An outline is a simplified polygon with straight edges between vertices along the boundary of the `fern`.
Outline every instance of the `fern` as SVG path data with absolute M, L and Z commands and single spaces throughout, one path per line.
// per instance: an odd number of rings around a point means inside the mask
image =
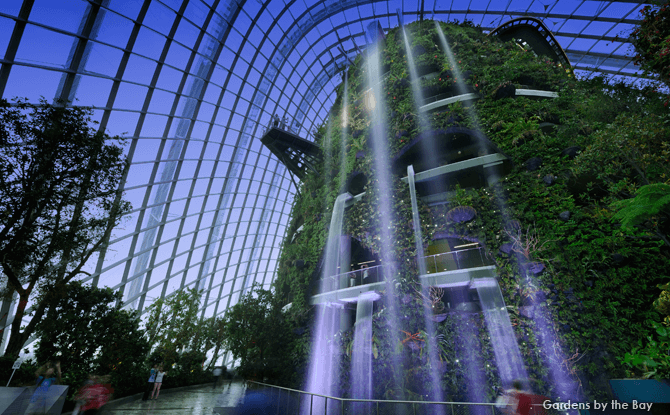
M 612 206 L 619 211 L 613 216 L 613 220 L 619 220 L 624 228 L 630 228 L 658 214 L 670 212 L 670 185 L 659 183 L 642 186 L 638 189 L 635 197 L 613 203 Z

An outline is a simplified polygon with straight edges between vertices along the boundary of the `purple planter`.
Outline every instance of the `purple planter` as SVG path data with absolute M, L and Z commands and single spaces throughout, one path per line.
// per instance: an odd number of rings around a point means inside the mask
M 459 206 L 449 211 L 446 215 L 446 219 L 453 222 L 462 223 L 467 222 L 471 220 L 475 217 L 476 213 L 475 209 L 469 206 Z
M 540 262 L 532 262 L 527 264 L 526 265 L 526 269 L 533 274 L 536 275 L 540 274 L 545 268 L 544 264 Z
M 442 322 L 446 319 L 447 315 L 447 313 L 443 313 L 445 314 L 434 314 L 431 318 L 433 321 L 438 323 Z

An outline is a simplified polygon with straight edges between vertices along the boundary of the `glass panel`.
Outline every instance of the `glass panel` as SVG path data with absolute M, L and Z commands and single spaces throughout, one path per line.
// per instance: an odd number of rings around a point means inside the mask
M 35 0 L 29 18 L 29 20 L 66 31 L 78 34 L 78 30 L 82 23 L 87 7 L 87 3 L 82 0 L 72 0 L 55 5 L 53 0 Z
M 170 30 L 176 16 L 175 12 L 171 10 L 162 4 L 154 0 L 151 4 L 147 12 L 147 14 L 144 20 L 144 24 L 150 28 L 155 30 L 167 36 Z
M 77 76 L 76 103 L 78 105 L 86 106 L 105 107 L 107 104 L 108 97 L 112 87 L 113 83 L 111 80 L 87 76 Z
M 153 61 L 133 54 L 129 58 L 127 66 L 123 76 L 124 80 L 148 85 L 150 84 L 155 72 L 157 64 Z
M 4 56 L 12 34 L 14 27 L 14 21 L 9 19 L 0 17 L 0 54 Z
M 97 16 L 99 28 L 94 39 L 106 43 L 122 48 L 126 47 L 129 38 L 134 25 L 132 21 L 125 18 L 115 13 L 106 11 L 101 8 L 101 13 Z
M 62 73 L 58 72 L 19 66 L 14 66 L 10 73 L 7 86 L 4 92 L 4 97 L 10 99 L 16 97 L 26 97 L 31 102 L 38 102 L 41 96 L 49 100 L 54 98 L 60 81 L 62 77 Z M 25 87 L 30 84 L 30 88 Z
M 87 46 L 87 50 L 89 53 L 89 57 L 86 63 L 85 71 L 105 75 L 111 77 L 115 77 L 122 57 L 122 51 L 118 49 L 114 48 L 94 42 L 88 42 Z
M 160 57 L 166 41 L 166 37 L 152 30 L 142 27 L 139 32 L 134 46 L 133 47 L 133 52 L 142 55 L 158 60 Z
M 16 61 L 62 68 L 67 68 L 68 60 L 75 38 L 73 37 L 54 32 L 46 29 L 28 24 L 26 27 L 17 52 Z
M 109 4 L 109 8 L 133 20 L 137 17 L 142 5 L 140 2 L 132 2 L 125 0 L 110 0 Z

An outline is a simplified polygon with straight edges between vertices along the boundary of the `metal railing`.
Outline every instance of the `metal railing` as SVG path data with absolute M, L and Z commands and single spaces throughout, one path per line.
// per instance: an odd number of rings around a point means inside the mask
M 486 258 L 485 252 L 482 252 L 483 247 L 479 247 L 456 251 L 452 251 L 423 257 L 426 264 L 426 269 L 428 274 L 461 269 L 473 268 L 483 266 L 492 265 L 491 261 Z
M 436 254 L 423 257 L 426 265 L 427 274 L 492 265 L 492 262 L 486 258 L 485 252 L 483 247 L 473 248 Z M 325 279 L 325 292 L 335 291 L 340 289 L 370 284 L 384 281 L 383 269 L 384 265 L 376 265 L 376 266 L 364 268 L 334 275 Z
M 287 388 L 254 381 L 248 381 L 249 387 L 269 389 L 268 395 L 272 403 L 272 412 L 267 415 L 286 415 L 290 414 L 311 415 L 402 415 L 431 415 L 435 414 L 454 415 L 500 415 L 499 411 L 494 403 L 445 402 L 393 400 L 350 399 L 346 398 L 340 398 Z
M 345 288 L 369 284 L 379 282 L 384 280 L 383 271 L 383 265 L 376 265 L 378 266 L 369 267 L 334 275 L 326 278 L 326 292 L 338 290 L 342 288 Z

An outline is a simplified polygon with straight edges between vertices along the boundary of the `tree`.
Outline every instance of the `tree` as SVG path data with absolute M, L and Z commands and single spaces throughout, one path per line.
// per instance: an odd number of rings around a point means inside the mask
M 198 326 L 197 332 L 192 344 L 193 350 L 200 350 L 206 353 L 208 351 L 214 348 L 214 352 L 211 360 L 208 366 L 209 371 L 217 361 L 222 343 L 225 326 L 225 320 L 221 317 L 210 317 L 210 318 L 203 320 Z
M 262 289 L 259 285 L 254 285 L 248 294 L 242 297 L 238 303 L 229 310 L 225 318 L 225 326 L 223 340 L 224 347 L 232 353 L 235 359 L 240 359 L 239 372 L 244 376 L 256 376 L 262 379 L 266 377 L 277 379 L 289 377 L 296 372 L 293 352 L 298 338 L 293 332 L 295 320 L 281 310 L 281 298 L 273 295 L 271 291 Z
M 634 59 L 636 65 L 640 65 L 643 70 L 648 74 L 656 74 L 660 80 L 670 86 L 670 4 L 666 1 L 660 6 L 651 6 L 647 5 L 640 10 L 643 18 L 638 27 L 633 30 L 630 37 L 631 42 L 635 48 L 636 52 Z
M 36 105 L 17 99 L 13 105 L 4 100 L 0 100 L 0 264 L 9 291 L 6 295 L 17 292 L 19 299 L 6 351 L 7 354 L 18 354 L 43 317 L 48 304 L 37 300 L 32 309 L 32 316 L 25 328 L 21 328 L 29 300 L 34 299 L 37 294 L 52 291 L 60 292 L 75 276 L 84 273 L 83 267 L 95 252 L 103 250 L 112 230 L 130 209 L 130 204 L 122 199 L 119 185 L 128 166 L 121 147 L 122 140 L 118 137 L 112 137 L 94 128 L 90 109 L 48 104 L 44 99 Z
M 122 310 L 120 305 L 121 293 L 114 292 L 109 288 L 99 288 L 73 281 L 59 289 L 43 293 L 39 301 L 46 304 L 44 317 L 36 327 L 35 334 L 39 336 L 36 351 L 37 362 L 43 362 L 52 358 L 60 359 L 63 366 L 63 372 L 70 385 L 77 385 L 84 381 L 90 372 L 112 374 L 113 382 L 128 385 L 137 373 L 149 348 L 148 343 L 139 327 L 139 319 L 135 313 Z
M 180 353 L 191 346 L 198 332 L 198 314 L 200 302 L 200 292 L 193 288 L 183 291 L 179 291 L 164 299 L 158 299 L 148 307 L 148 317 L 146 323 L 146 331 L 149 343 L 157 348 L 167 364 L 173 363 L 177 360 Z

